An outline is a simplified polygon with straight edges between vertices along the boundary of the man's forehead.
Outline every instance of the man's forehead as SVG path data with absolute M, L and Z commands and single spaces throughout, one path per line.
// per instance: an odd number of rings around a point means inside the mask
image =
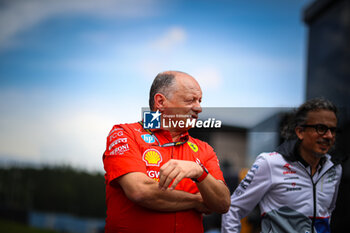
M 179 76 L 175 77 L 175 81 L 176 89 L 175 91 L 180 93 L 182 92 L 183 94 L 192 93 L 201 93 L 201 89 L 197 81 L 192 77 L 188 75 L 184 76 Z
M 307 121 L 311 121 L 315 122 L 322 121 L 337 121 L 337 118 L 334 112 L 330 110 L 327 110 L 322 109 L 318 110 L 310 111 L 307 113 Z
M 179 96 L 200 96 L 200 97 L 202 96 L 202 92 L 200 88 L 201 87 L 187 86 L 182 86 L 178 88 L 177 88 L 174 93 L 175 94 Z

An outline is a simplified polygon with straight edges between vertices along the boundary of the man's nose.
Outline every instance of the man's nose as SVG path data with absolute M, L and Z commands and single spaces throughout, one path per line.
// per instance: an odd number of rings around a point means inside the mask
M 202 108 L 201 105 L 199 101 L 196 101 L 193 106 L 192 108 L 194 112 L 195 111 L 197 113 L 198 113 L 202 112 Z
M 327 129 L 326 133 L 323 135 L 323 137 L 328 138 L 332 138 L 336 135 L 335 134 L 331 132 L 331 129 Z

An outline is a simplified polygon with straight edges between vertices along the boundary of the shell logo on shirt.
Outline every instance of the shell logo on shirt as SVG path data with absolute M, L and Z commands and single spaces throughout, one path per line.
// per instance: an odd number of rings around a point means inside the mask
M 159 166 L 162 161 L 162 157 L 160 153 L 160 152 L 155 149 L 147 149 L 143 154 L 142 159 L 146 164 L 146 166 Z
M 187 142 L 191 149 L 195 152 L 199 151 L 198 150 L 198 146 L 196 144 L 189 142 Z

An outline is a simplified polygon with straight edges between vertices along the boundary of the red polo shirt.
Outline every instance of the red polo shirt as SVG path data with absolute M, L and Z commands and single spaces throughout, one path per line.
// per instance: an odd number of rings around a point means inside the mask
M 159 181 L 159 170 L 161 166 L 171 159 L 195 161 L 198 157 L 211 174 L 217 179 L 224 180 L 216 154 L 208 144 L 197 139 L 190 137 L 188 133 L 181 135 L 180 140 L 187 142 L 181 145 L 166 147 L 160 147 L 155 139 L 147 132 L 143 128 L 138 122 L 132 124 L 123 124 L 114 126 L 107 138 L 107 147 L 103 157 L 104 167 L 105 168 L 107 216 L 105 230 L 106 233 L 113 232 L 144 233 L 148 232 L 153 233 L 199 233 L 203 232 L 202 218 L 202 214 L 193 209 L 175 212 L 160 212 L 145 208 L 134 203 L 127 198 L 121 187 L 111 187 L 110 182 L 118 177 L 131 172 L 142 172 L 154 180 Z M 177 185 L 175 189 L 185 191 L 193 194 L 199 192 L 196 185 L 191 179 L 185 178 Z M 152 131 L 162 145 L 173 141 L 169 131 L 161 130 Z

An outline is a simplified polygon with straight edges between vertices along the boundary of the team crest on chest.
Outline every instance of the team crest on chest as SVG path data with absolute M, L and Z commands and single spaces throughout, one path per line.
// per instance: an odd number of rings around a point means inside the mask
M 196 144 L 189 142 L 187 142 L 191 149 L 195 152 L 199 151 L 198 150 L 198 146 Z

